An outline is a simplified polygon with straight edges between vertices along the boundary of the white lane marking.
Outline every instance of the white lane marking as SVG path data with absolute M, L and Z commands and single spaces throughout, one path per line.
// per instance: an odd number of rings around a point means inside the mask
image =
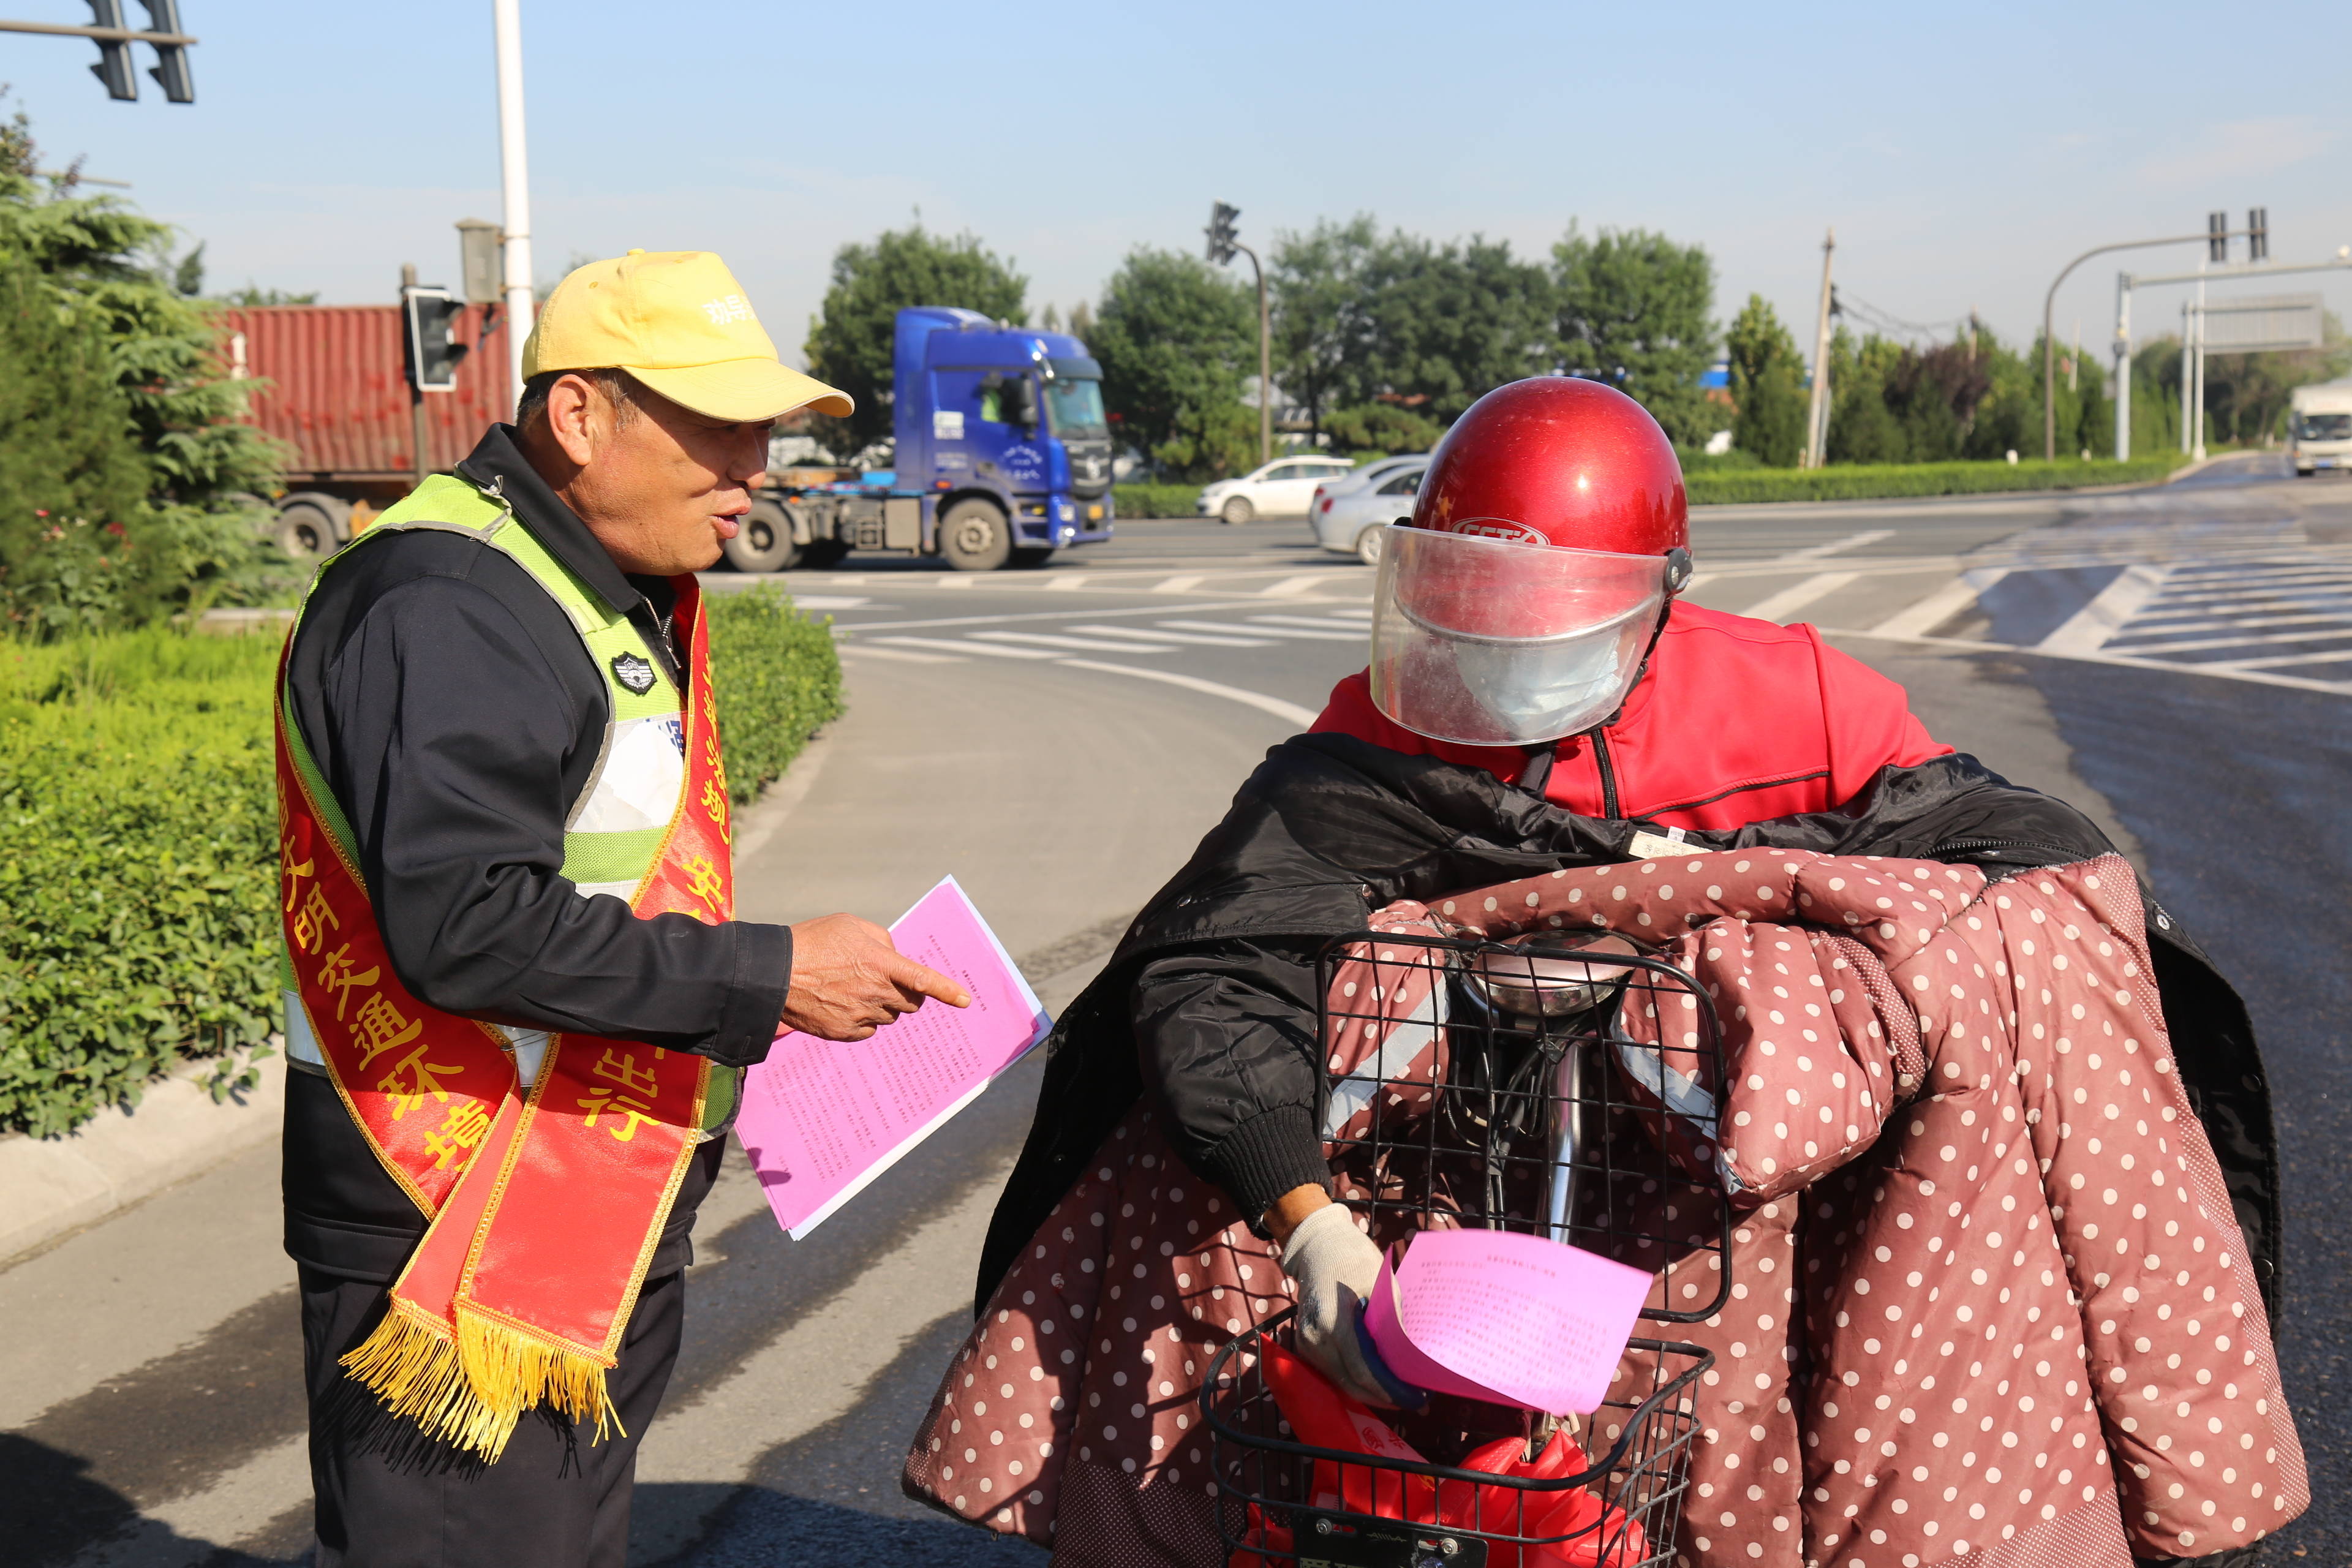
M 1160 681 L 1229 700 L 1264 710 L 1304 729 L 1311 725 L 1318 715 L 1313 711 L 1274 697 L 1170 671 L 1113 664 L 1077 658 L 1066 658 L 1060 661 L 1066 666 Z
M 2277 626 L 2341 626 L 2352 621 L 2352 605 L 2331 614 L 2304 615 L 2256 615 L 2234 618 L 2180 621 L 2143 614 L 2128 627 L 2117 634 L 2117 639 L 2241 630 Z M 2308 637 L 2325 634 L 2306 633 Z
M 1308 590 L 1327 584 L 1330 580 L 1325 574 L 1286 577 L 1259 591 L 1262 597 L 1286 597 L 1302 594 Z
M 311 1486 L 307 1436 L 297 1436 L 261 1451 L 197 1491 L 146 1508 L 115 1538 L 87 1547 L 71 1560 L 74 1568 L 188 1568 L 215 1555 L 222 1545 L 244 1539 L 310 1498 Z
M 1049 578 L 1044 585 L 1045 591 L 1062 592 L 1076 591 L 1084 587 L 1088 580 L 1086 574 L 1059 575 Z
M 2044 654 L 2038 648 L 1997 642 L 1923 635 L 1897 635 L 1872 629 L 1822 627 L 1827 637 L 1872 638 L 1972 654 L 2000 653 L 2053 658 L 2159 673 L 2168 676 L 2193 675 L 2352 697 L 2352 680 L 2330 681 L 2272 673 L 2247 666 L 2271 661 L 2220 661 L 2202 663 L 2142 658 L 2105 649 L 2088 655 Z M 2311 656 L 2293 662 L 2320 662 L 2319 656 Z M 2352 652 L 2335 656 L 2352 663 Z
M 962 653 L 979 653 L 1011 658 L 1049 658 L 1055 657 L 1051 652 L 998 646 L 964 640 L 952 640 L 908 637 L 891 637 L 874 640 L 892 645 Z
M 1252 616 L 1253 623 L 1359 632 L 1364 629 L 1361 622 L 1332 616 L 1309 616 L 1291 615 Z
M 940 577 L 935 580 L 933 586 L 942 590 L 969 590 L 973 586 L 975 579 L 971 576 L 960 574 Z
M 2159 614 L 2221 613 L 2233 605 L 2257 605 L 2273 604 L 2302 605 L 2341 603 L 2352 589 L 2352 582 L 2278 584 L 2274 579 L 2240 580 L 2247 584 L 2222 591 L 2193 592 L 2176 590 L 2165 595 Z
M 1788 620 L 1798 611 L 1857 580 L 1857 573 L 1837 572 L 1814 575 L 1769 596 L 1739 613 L 1747 617 L 1780 623 Z
M 971 634 L 973 637 L 991 641 L 1036 645 L 1050 647 L 1085 651 L 1144 652 L 1164 653 L 1175 651 L 1171 644 L 1139 644 L 1049 634 L 1006 631 L 982 631 Z
M 1222 647 L 1257 647 L 1279 646 L 1270 639 L 1175 632 L 1163 629 L 1148 632 L 1129 628 L 1098 625 L 1078 625 L 1069 628 L 1074 631 L 1141 641 Z
M 793 598 L 795 605 L 800 608 L 818 610 L 842 610 L 864 607 L 873 603 L 872 598 L 865 596 L 823 595 L 793 595 Z
M 2352 625 L 2339 625 L 2338 629 L 2212 637 L 2129 644 L 2116 650 L 2141 658 L 2206 649 L 2237 647 L 2255 647 L 2288 644 L 2308 643 L 2352 637 Z M 2352 650 L 2338 650 L 2340 655 L 2352 657 Z
M 1869 629 L 1873 635 L 1901 638 L 1927 637 L 1938 626 L 1974 605 L 1984 592 L 2008 574 L 2008 568 L 1989 568 L 1968 572 L 1906 608 L 1889 616 Z
M 1856 533 L 1836 541 L 1797 550 L 1785 554 L 1780 559 L 1791 562 L 1812 560 L 1854 549 L 1895 536 L 1893 530 L 1874 530 Z
M 1375 612 L 1369 607 L 1336 609 L 1333 614 L 1336 617 L 1369 621 L 1374 616 Z
M 1192 574 L 1170 577 L 1153 586 L 1148 591 L 1156 594 L 1173 594 L 1190 591 L 1205 580 L 1203 575 Z
M 2128 567 L 2036 646 L 2049 652 L 2084 654 L 2097 651 L 2162 591 L 2169 566 L 2142 563 Z
M 1256 636 L 1311 640 L 1334 640 L 1357 641 L 1363 636 L 1363 632 L 1345 633 L 1331 631 L 1317 631 L 1272 626 L 1247 626 L 1192 620 L 1168 620 L 1155 624 L 1171 628 L 1231 635 L 1244 633 Z
M 2302 664 L 2337 662 L 2352 664 L 2352 648 L 2339 648 L 2332 651 L 2253 659 L 2224 661 L 2224 668 L 2232 671 L 2252 671 L 2265 668 Z
M 885 660 L 925 664 L 943 664 L 967 662 L 955 656 L 910 652 L 898 649 L 876 647 L 868 644 L 852 642 L 839 645 L 838 651 L 842 656 L 877 658 Z

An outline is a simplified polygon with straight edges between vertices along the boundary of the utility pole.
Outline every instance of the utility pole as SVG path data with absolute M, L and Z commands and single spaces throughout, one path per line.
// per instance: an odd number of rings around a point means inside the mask
M 523 349 L 534 318 L 534 308 L 519 0 L 492 0 L 499 105 L 503 202 L 503 248 L 506 327 L 512 384 L 517 398 L 521 394 Z
M 1240 216 L 1239 209 L 1220 201 L 1213 203 L 1212 221 L 1204 232 L 1207 237 L 1206 255 L 1212 265 L 1225 266 L 1236 253 L 1250 258 L 1256 279 L 1259 337 L 1259 389 L 1261 450 L 1261 465 L 1272 461 L 1272 385 L 1270 373 L 1270 321 L 1267 289 L 1262 265 L 1255 251 L 1236 241 L 1234 221 Z
M 1834 246 L 1834 227 L 1826 231 L 1810 401 L 1807 444 L 1802 467 L 1814 469 L 1823 467 L 1830 405 L 1829 355 L 1832 335 L 1832 271 Z

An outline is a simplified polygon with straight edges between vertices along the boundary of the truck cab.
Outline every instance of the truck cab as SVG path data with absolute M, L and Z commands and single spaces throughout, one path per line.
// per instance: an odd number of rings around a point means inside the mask
M 740 568 L 766 571 L 835 560 L 850 549 L 937 555 L 959 571 L 1040 564 L 1059 548 L 1107 540 L 1113 534 L 1112 447 L 1101 391 L 1101 369 L 1080 341 L 1065 333 L 1014 328 L 967 309 L 918 306 L 899 310 L 893 328 L 894 468 L 814 488 L 784 487 L 763 493 L 731 558 Z
M 2289 445 L 2292 466 L 2298 477 L 2310 477 L 2320 469 L 2352 469 L 2352 382 L 2341 381 L 2295 388 L 2291 392 Z

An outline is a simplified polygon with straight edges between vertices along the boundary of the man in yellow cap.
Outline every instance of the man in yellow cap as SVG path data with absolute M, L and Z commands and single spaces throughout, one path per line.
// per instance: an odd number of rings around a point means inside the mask
M 957 984 L 898 954 L 881 928 L 842 913 L 787 927 L 733 921 L 726 781 L 697 580 L 739 526 L 775 418 L 807 405 L 846 415 L 848 397 L 782 364 L 737 282 L 714 254 L 636 252 L 575 270 L 548 300 L 524 353 L 525 385 L 514 426 L 496 426 L 452 474 L 433 476 L 320 570 L 296 626 L 281 675 L 278 752 L 289 1079 L 285 1142 L 286 1247 L 299 1267 L 320 1568 L 623 1564 L 635 1457 L 677 1354 L 693 1211 L 716 1177 L 743 1068 L 787 1027 L 853 1041 L 929 999 L 966 1005 Z

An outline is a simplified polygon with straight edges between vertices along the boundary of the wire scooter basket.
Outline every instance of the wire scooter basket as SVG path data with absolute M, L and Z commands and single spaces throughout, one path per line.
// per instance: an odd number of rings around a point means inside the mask
M 1321 1114 L 1335 1189 L 1384 1247 L 1432 1227 L 1501 1228 L 1544 1236 L 1651 1272 L 1658 1280 L 1642 1317 L 1661 1323 L 1698 1321 L 1718 1311 L 1729 1290 L 1730 1207 L 1714 1172 L 1713 1087 L 1723 1082 L 1719 1027 L 1710 999 L 1685 973 L 1612 934 L 1544 932 L 1509 942 L 1366 931 L 1329 943 L 1318 963 L 1320 1047 L 1329 1070 Z M 1712 1353 L 1666 1338 L 1633 1338 L 1598 1412 L 1559 1423 L 1583 1450 L 1571 1473 L 1498 1475 L 1459 1464 L 1485 1446 L 1517 1437 L 1530 1461 L 1552 1433 L 1552 1417 L 1442 1394 L 1391 1423 L 1423 1462 L 1312 1447 L 1286 1426 L 1265 1372 L 1268 1347 L 1288 1347 L 1287 1312 L 1223 1345 L 1211 1363 L 1201 1403 L 1213 1444 L 1223 1535 L 1233 1568 L 1661 1568 L 1674 1558 L 1700 1383 Z

